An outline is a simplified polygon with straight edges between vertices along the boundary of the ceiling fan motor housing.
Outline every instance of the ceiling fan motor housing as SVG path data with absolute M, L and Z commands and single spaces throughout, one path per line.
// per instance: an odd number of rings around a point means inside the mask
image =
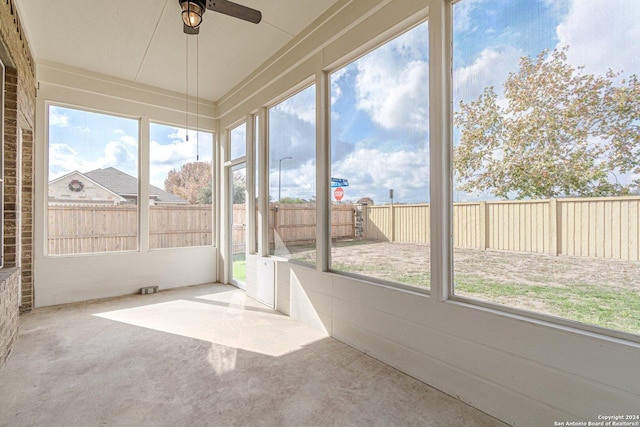
M 207 9 L 252 23 L 257 24 L 261 22 L 262 16 L 260 11 L 241 5 L 228 0 L 178 0 L 182 10 L 183 29 L 186 34 L 198 34 L 200 25 L 202 21 L 202 16 Z
M 199 27 L 202 21 L 202 15 L 206 12 L 206 7 L 205 0 L 178 0 L 180 5 L 182 9 L 182 17 L 183 21 L 186 26 L 194 29 Z

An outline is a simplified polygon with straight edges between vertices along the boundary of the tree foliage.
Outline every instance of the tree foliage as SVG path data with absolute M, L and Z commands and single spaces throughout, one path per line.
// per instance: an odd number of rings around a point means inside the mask
M 165 190 L 187 200 L 192 204 L 201 203 L 203 192 L 206 192 L 205 188 L 209 186 L 209 204 L 211 199 L 212 165 L 208 162 L 190 162 L 183 165 L 178 169 L 172 169 L 168 174 L 164 184 Z
M 502 198 L 546 198 L 566 196 L 604 196 L 629 194 L 640 189 L 640 179 L 628 180 L 629 175 L 640 176 L 640 84 L 635 74 L 626 79 L 610 70 L 603 76 L 583 73 L 584 67 L 573 67 L 567 61 L 567 48 L 541 52 L 536 58 L 526 57 L 521 58 L 518 72 L 509 74 L 504 84 L 505 102 L 499 100 L 492 87 L 487 87 L 479 98 L 468 103 L 460 102 L 460 110 L 454 114 L 454 123 L 461 131 L 460 143 L 454 149 L 454 168 L 465 191 L 488 191 Z M 620 178 L 626 174 L 626 182 L 620 182 Z
M 310 200 L 302 199 L 304 198 L 294 197 L 282 197 L 279 202 L 281 204 L 303 204 L 314 203 L 315 201 L 314 199 Z
M 210 183 L 209 185 L 203 188 L 201 188 L 198 194 L 198 203 L 201 204 L 212 204 L 212 186 Z
M 246 179 L 245 175 L 233 175 L 233 204 L 240 204 L 245 203 Z M 198 203 L 203 204 L 212 204 L 212 187 L 211 183 L 205 187 L 201 188 L 198 194 Z
M 233 204 L 241 204 L 245 203 L 246 197 L 246 175 L 242 174 L 233 174 Z

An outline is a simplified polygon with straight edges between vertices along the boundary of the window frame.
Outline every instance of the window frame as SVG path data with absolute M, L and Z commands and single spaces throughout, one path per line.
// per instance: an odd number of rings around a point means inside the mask
M 432 58 L 431 54 L 432 44 L 430 11 L 429 13 L 421 13 L 409 18 L 405 24 L 385 31 L 361 46 L 323 70 L 328 100 L 331 100 L 331 75 L 357 61 L 372 52 L 408 32 L 425 23 L 429 25 L 427 44 L 429 59 L 429 79 L 427 83 L 428 87 L 430 104 L 434 102 L 432 91 L 435 84 L 432 74 Z M 331 236 L 331 191 L 327 191 L 324 202 L 327 206 L 328 234 L 325 238 L 325 251 L 326 267 L 322 271 L 362 281 L 369 283 L 393 288 L 424 296 L 430 296 L 434 290 L 433 250 L 431 250 L 431 259 L 427 260 L 431 265 L 431 277 L 429 287 L 423 288 L 391 280 L 387 280 L 355 273 L 332 269 L 331 262 L 332 241 Z M 331 149 L 332 143 L 330 130 L 331 126 L 331 103 L 327 102 L 326 108 L 328 111 L 325 115 L 327 122 L 327 131 L 328 149 L 326 169 L 328 178 L 331 176 Z M 430 159 L 433 157 L 432 151 L 434 146 L 431 129 L 427 145 L 430 155 Z M 433 222 L 433 187 L 431 184 L 429 188 L 431 212 L 431 221 Z M 433 180 L 433 159 L 429 161 L 430 182 L 439 182 Z M 433 124 L 430 110 L 429 115 L 429 130 Z M 434 248 L 433 232 L 430 247 Z
M 143 124 L 145 122 L 142 117 L 134 115 L 129 115 L 101 109 L 48 99 L 45 99 L 43 103 L 44 107 L 44 173 L 46 176 L 46 189 L 43 193 L 44 203 L 44 223 L 43 225 L 44 257 L 56 259 L 79 257 L 104 256 L 116 254 L 139 253 L 143 251 L 142 230 L 141 224 L 142 214 L 140 199 L 143 195 L 141 191 L 141 179 L 142 169 L 141 162 L 143 145 L 142 140 Z M 136 121 L 137 125 L 137 171 L 138 199 L 136 205 L 136 249 L 118 251 L 88 252 L 68 254 L 50 254 L 48 249 L 49 229 L 48 225 L 49 205 L 48 201 L 49 191 L 49 176 L 48 178 L 50 163 L 50 110 L 51 106 L 74 110 Z
M 221 181 L 227 184 L 220 195 L 225 199 L 220 205 L 225 207 L 226 213 L 223 217 L 226 217 L 225 226 L 227 229 L 227 233 L 220 233 L 226 240 L 220 243 L 223 244 L 229 259 L 224 263 L 222 270 L 223 270 L 224 283 L 228 283 L 246 291 L 246 282 L 239 281 L 233 277 L 233 232 L 232 228 L 233 208 L 233 176 L 234 168 L 239 165 L 245 164 L 245 169 L 248 168 L 247 159 L 247 144 L 246 137 L 249 131 L 246 116 L 226 127 L 223 132 L 224 136 L 223 143 L 224 159 L 221 170 L 223 175 Z M 236 158 L 231 158 L 232 140 L 232 132 L 241 126 L 245 126 L 245 154 Z M 245 234 L 245 255 L 247 252 L 247 243 Z M 247 217 L 248 212 L 245 212 L 245 221 L 249 221 Z
M 318 142 L 318 101 L 320 94 L 315 74 L 308 77 L 291 86 L 277 97 L 272 99 L 262 107 L 264 118 L 260 114 L 256 116 L 260 122 L 259 136 L 257 136 L 256 142 L 261 142 L 264 147 L 264 155 L 262 159 L 257 159 L 260 165 L 264 167 L 264 170 L 259 172 L 257 176 L 261 190 L 265 188 L 267 197 L 262 198 L 266 200 L 260 202 L 260 206 L 264 208 L 266 213 L 264 220 L 259 224 L 264 226 L 259 231 L 259 236 L 260 242 L 263 242 L 262 249 L 258 249 L 262 256 L 283 260 L 286 259 L 275 254 L 271 253 L 269 229 L 270 217 L 269 199 L 271 190 L 270 173 L 270 151 L 271 147 L 270 134 L 271 125 L 270 114 L 271 109 L 313 86 L 315 94 L 314 107 L 316 110 L 316 114 L 314 126 L 315 130 L 315 137 L 314 142 L 317 148 Z M 316 257 L 313 265 L 288 259 L 287 258 L 286 262 L 307 268 L 316 269 L 318 264 L 318 252 L 321 245 L 318 239 L 317 231 L 318 225 L 316 220 L 316 243 L 315 245 Z M 316 199 L 317 201 L 318 189 L 317 173 L 320 166 L 317 151 L 314 151 L 316 158 L 316 173 L 315 177 L 316 181 Z M 320 218 L 320 205 L 316 202 L 316 218 Z
M 431 229 L 439 233 L 434 237 L 432 232 L 431 246 L 443 255 L 435 262 L 440 267 L 434 270 L 435 265 L 432 261 L 432 289 L 434 288 L 433 277 L 438 274 L 439 280 L 435 286 L 438 298 L 443 302 L 491 312 L 503 316 L 513 317 L 558 329 L 568 329 L 575 332 L 631 342 L 640 343 L 640 334 L 636 334 L 589 324 L 556 316 L 484 301 L 469 297 L 454 294 L 453 233 L 453 148 L 454 144 L 453 131 L 453 61 L 454 57 L 453 40 L 453 5 L 463 0 L 448 1 L 441 0 L 435 2 L 430 8 L 431 13 L 439 13 L 437 32 L 430 33 L 430 45 L 438 49 L 437 53 L 430 50 L 430 61 L 433 57 L 431 53 L 436 53 L 439 57 L 433 61 L 441 66 L 430 67 L 430 77 L 438 73 L 438 78 L 433 78 L 434 92 L 430 92 L 431 113 L 435 112 L 435 117 L 431 117 L 438 127 L 437 134 L 441 144 L 432 145 L 437 151 L 437 157 L 432 154 L 432 182 L 443 182 L 442 188 L 436 190 L 437 209 L 432 211 Z M 435 198 L 432 192 L 432 204 Z
M 207 133 L 211 135 L 211 173 L 212 179 L 211 183 L 212 189 L 211 225 L 212 229 L 211 244 L 207 245 L 181 246 L 162 248 L 151 248 L 149 243 L 148 251 L 159 251 L 185 249 L 203 247 L 217 247 L 216 241 L 218 234 L 216 223 L 216 202 L 219 202 L 216 198 L 216 185 L 217 181 L 216 170 L 216 131 L 206 128 L 187 128 L 180 124 L 158 120 L 154 120 L 153 118 L 149 118 L 146 122 L 149 136 L 148 141 L 148 148 L 149 154 L 148 159 L 149 163 L 148 168 L 149 180 L 149 185 L 152 185 L 150 181 L 151 173 L 151 125 L 157 125 L 177 128 L 187 131 L 193 130 L 198 133 Z M 147 237 L 150 243 L 150 227 L 146 227 L 147 233 Z M 141 182 L 138 183 L 141 187 Z

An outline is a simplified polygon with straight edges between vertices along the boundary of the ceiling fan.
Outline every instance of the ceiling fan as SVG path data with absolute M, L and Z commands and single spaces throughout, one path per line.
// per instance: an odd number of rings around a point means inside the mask
M 256 24 L 261 21 L 262 15 L 260 11 L 226 0 L 178 0 L 182 10 L 183 29 L 185 34 L 198 34 L 200 25 L 202 21 L 202 16 L 207 9 Z

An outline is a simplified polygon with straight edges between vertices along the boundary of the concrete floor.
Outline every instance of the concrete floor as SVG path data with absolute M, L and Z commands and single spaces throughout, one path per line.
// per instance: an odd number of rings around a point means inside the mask
M 358 425 L 365 426 L 502 426 L 500 422 L 340 342 L 257 303 L 236 288 L 220 285 L 205 285 L 161 292 L 153 295 L 140 295 L 39 309 L 22 316 L 19 337 L 6 365 L 0 372 L 0 426 L 6 426 L 292 426 Z

